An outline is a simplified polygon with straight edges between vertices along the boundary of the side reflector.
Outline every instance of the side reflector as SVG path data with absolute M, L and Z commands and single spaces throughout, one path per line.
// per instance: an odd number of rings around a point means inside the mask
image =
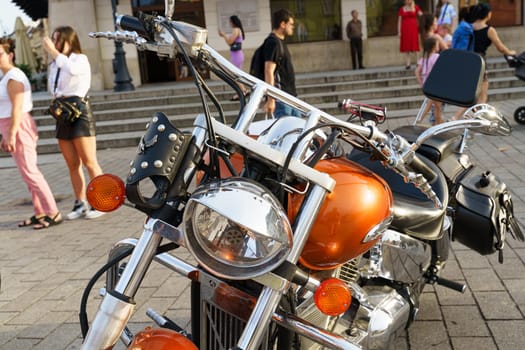
M 113 211 L 119 208 L 124 203 L 125 197 L 125 186 L 123 181 L 117 176 L 110 174 L 102 174 L 92 179 L 88 184 L 86 192 L 87 199 L 91 206 L 98 211 L 107 212 Z
M 319 310 L 323 313 L 330 316 L 337 316 L 342 314 L 347 311 L 351 304 L 351 300 L 352 298 L 350 290 L 344 282 L 335 278 L 331 278 L 322 282 L 315 292 L 314 297 L 314 301 Z

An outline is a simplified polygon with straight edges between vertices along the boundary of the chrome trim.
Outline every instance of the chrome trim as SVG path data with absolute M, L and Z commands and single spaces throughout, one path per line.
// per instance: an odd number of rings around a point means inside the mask
M 95 349 L 104 349 L 114 345 L 123 331 L 133 311 L 134 306 L 114 297 L 110 293 L 106 293 L 93 322 L 84 341 L 82 348 L 86 350 Z M 144 226 L 143 232 L 123 272 L 114 289 L 116 293 L 133 300 L 136 293 L 162 239 L 161 236 L 152 231 L 156 220 L 149 220 Z
M 365 286 L 368 297 L 369 305 L 361 305 L 352 323 L 356 329 L 352 328 L 352 333 L 362 333 L 366 334 L 361 343 L 363 347 L 369 350 L 379 350 L 390 349 L 395 339 L 405 328 L 409 319 L 410 313 L 410 305 L 397 291 L 387 286 Z
M 162 239 L 160 235 L 155 233 L 153 229 L 158 220 L 154 219 L 150 219 L 145 223 L 143 232 L 117 284 L 115 287 L 115 291 L 131 298 L 134 297 L 152 260 L 154 257 Z
M 282 296 L 281 292 L 272 289 L 268 287 L 265 287 L 260 295 L 240 338 L 237 343 L 237 347 L 240 349 L 257 349 L 259 345 L 263 342 L 263 337 L 272 318 L 274 311 L 278 305 Z
M 258 142 L 246 135 L 240 133 L 217 121 L 212 119 L 213 128 L 216 134 L 235 144 L 237 144 L 260 157 L 261 158 L 281 167 L 285 165 L 286 155 L 273 149 L 269 146 Z M 288 169 L 301 178 L 306 179 L 322 187 L 327 191 L 332 191 L 335 186 L 335 182 L 328 174 L 320 172 L 302 163 L 295 159 L 292 159 L 289 165 Z
M 348 350 L 360 350 L 362 347 L 353 343 L 341 336 L 327 331 L 307 322 L 292 314 L 285 314 L 275 313 L 273 316 L 273 321 L 286 328 L 292 330 L 302 336 L 304 336 L 318 343 L 331 349 Z
M 163 253 L 155 256 L 154 261 L 183 276 L 190 277 L 191 274 L 200 271 L 198 268 L 173 255 L 169 253 Z M 138 241 L 137 239 L 130 238 L 118 242 L 116 246 L 126 246 L 135 247 Z
M 366 278 L 381 277 L 390 280 L 403 283 L 413 283 L 419 280 L 430 265 L 431 259 L 431 247 L 427 244 L 419 240 L 392 230 L 387 230 L 381 239 L 370 251 L 370 258 L 367 265 L 361 271 L 362 276 Z
M 277 291 L 267 287 L 265 287 L 261 293 L 254 309 L 238 342 L 239 349 L 254 349 L 261 343 L 264 332 L 270 323 L 273 312 L 276 310 L 282 295 L 281 291 Z M 294 244 L 287 258 L 288 261 L 294 264 L 297 262 L 307 240 L 307 238 L 327 193 L 325 189 L 315 184 L 310 192 L 306 197 L 294 222 Z
M 106 293 L 96 315 L 96 316 L 90 327 L 85 339 L 81 346 L 82 350 L 103 349 L 112 347 L 118 340 L 135 308 L 135 304 L 127 303 L 119 299 L 108 293 Z

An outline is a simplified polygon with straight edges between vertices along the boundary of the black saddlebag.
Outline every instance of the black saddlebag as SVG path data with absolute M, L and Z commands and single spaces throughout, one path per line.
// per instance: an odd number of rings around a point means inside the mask
M 474 166 L 468 170 L 459 182 L 455 195 L 455 216 L 453 230 L 453 239 L 458 241 L 482 255 L 488 255 L 502 249 L 509 219 L 513 214 L 512 201 L 506 185 L 494 175 L 488 171 L 483 172 L 480 168 Z

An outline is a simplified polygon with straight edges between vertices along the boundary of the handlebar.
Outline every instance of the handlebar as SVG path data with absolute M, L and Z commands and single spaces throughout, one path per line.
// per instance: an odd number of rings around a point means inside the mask
M 377 122 L 372 125 L 359 125 L 339 119 L 287 93 L 256 78 L 238 68 L 207 44 L 207 30 L 184 22 L 174 21 L 158 16 L 143 15 L 139 18 L 125 15 L 119 15 L 117 24 L 120 28 L 130 30 L 124 31 L 90 33 L 90 37 L 102 37 L 134 43 L 139 50 L 147 50 L 155 52 L 159 55 L 172 57 L 181 52 L 191 58 L 196 58 L 210 66 L 215 70 L 224 72 L 224 77 L 229 77 L 234 81 L 240 82 L 252 88 L 252 92 L 248 101 L 242 108 L 235 124 L 230 128 L 240 135 L 231 141 L 243 143 L 239 136 L 246 134 L 250 125 L 253 121 L 263 100 L 268 96 L 287 104 L 301 111 L 306 120 L 305 130 L 318 125 L 338 125 L 344 132 L 353 133 L 383 149 L 382 153 L 389 167 L 394 168 L 409 181 L 413 182 L 417 186 L 428 196 L 432 198 L 434 194 L 428 188 L 425 178 L 431 180 L 435 178 L 436 174 L 414 154 L 420 143 L 410 144 L 402 138 L 389 132 L 381 132 L 375 124 L 385 119 L 385 110 L 379 107 L 351 102 L 350 106 L 362 113 L 367 114 Z M 311 134 L 302 139 L 301 144 L 292 156 L 298 160 L 311 141 L 313 135 Z M 316 176 L 306 176 L 310 181 L 317 183 Z M 407 168 L 423 174 L 423 176 L 418 176 Z M 209 123 L 208 127 L 213 131 L 213 126 Z
M 150 34 L 147 30 L 143 22 L 138 18 L 132 16 L 126 15 L 120 15 L 116 17 L 116 25 L 123 30 L 126 31 L 136 32 L 139 35 L 146 38 L 150 38 Z

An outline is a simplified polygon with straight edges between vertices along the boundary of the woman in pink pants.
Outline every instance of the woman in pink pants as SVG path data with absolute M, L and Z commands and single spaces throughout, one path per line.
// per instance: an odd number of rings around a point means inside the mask
M 2 136 L 1 147 L 3 151 L 11 153 L 14 159 L 23 180 L 27 185 L 32 198 L 34 210 L 34 215 L 18 224 L 20 227 L 33 225 L 33 229 L 44 229 L 62 222 L 62 218 L 55 201 L 54 197 L 48 184 L 37 165 L 36 143 L 38 138 L 35 122 L 29 112 L 32 110 L 32 100 L 30 83 L 24 73 L 18 68 L 14 66 L 14 43 L 12 39 L 0 38 L 0 68 L 2 75 L 0 82 L 0 132 Z

